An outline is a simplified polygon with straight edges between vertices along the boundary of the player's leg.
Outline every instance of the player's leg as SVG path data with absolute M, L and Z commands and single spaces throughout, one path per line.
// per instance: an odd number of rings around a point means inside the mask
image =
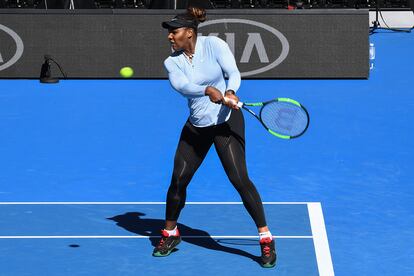
M 244 120 L 242 112 L 233 110 L 229 121 L 217 127 L 216 130 L 214 140 L 215 147 L 227 175 L 229 179 L 240 195 L 245 207 L 257 226 L 259 233 L 262 252 L 262 265 L 265 267 L 272 267 L 275 265 L 276 257 L 273 238 L 267 226 L 262 201 L 256 188 L 248 176 L 245 158 Z
M 183 128 L 174 159 L 174 167 L 170 185 L 168 190 L 166 204 L 166 222 L 159 245 L 154 250 L 153 256 L 168 256 L 181 240 L 180 235 L 176 226 L 179 215 L 185 204 L 186 198 L 186 189 L 194 174 L 201 164 L 213 142 L 209 128 L 196 128 L 187 122 Z
M 170 185 L 167 193 L 166 216 L 166 220 L 171 222 L 177 220 L 181 211 L 185 204 L 187 187 L 191 180 L 194 174 L 201 164 L 213 142 L 210 128 L 198 128 L 191 125 L 191 123 L 187 122 L 182 131 L 174 159 L 174 167 Z

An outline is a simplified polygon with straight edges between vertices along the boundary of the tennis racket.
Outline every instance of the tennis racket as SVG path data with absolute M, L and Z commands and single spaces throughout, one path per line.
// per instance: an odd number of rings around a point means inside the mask
M 298 102 L 292 99 L 286 98 L 279 98 L 264 102 L 248 103 L 238 102 L 237 105 L 247 111 L 258 119 L 265 128 L 267 130 L 273 135 L 279 138 L 286 139 L 291 139 L 299 137 L 304 134 L 308 127 L 310 119 L 306 108 Z M 258 115 L 247 107 L 261 107 Z M 235 101 L 226 97 L 225 97 L 224 101 Z

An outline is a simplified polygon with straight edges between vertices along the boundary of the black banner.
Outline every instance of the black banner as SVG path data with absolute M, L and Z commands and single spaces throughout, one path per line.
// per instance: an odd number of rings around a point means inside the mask
M 61 10 L 48 11 L 36 10 L 2 10 L 0 14 L 0 78 L 38 78 L 44 55 L 50 55 L 60 64 L 69 78 L 119 78 L 119 68 L 129 66 L 135 69 L 134 78 L 166 78 L 162 62 L 171 52 L 167 38 L 167 31 L 161 28 L 161 22 L 170 18 L 182 11 L 164 10 L 77 10 L 73 11 Z M 267 10 L 208 10 L 208 20 L 199 26 L 199 32 L 203 35 L 215 35 L 227 41 L 234 54 L 243 78 L 369 78 L 369 43 L 368 39 L 369 25 L 368 10 Z M 59 71 L 54 67 L 53 71 L 56 76 Z

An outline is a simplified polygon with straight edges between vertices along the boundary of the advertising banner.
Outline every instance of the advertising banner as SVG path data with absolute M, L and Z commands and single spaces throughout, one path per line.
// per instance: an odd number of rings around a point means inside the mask
M 49 55 L 58 62 L 69 79 L 96 78 L 120 78 L 119 69 L 125 66 L 131 66 L 135 72 L 134 78 L 167 78 L 162 62 L 172 52 L 167 39 L 168 32 L 161 27 L 161 22 L 170 19 L 177 13 L 183 11 L 165 10 L 78 10 L 73 11 L 59 10 L 49 11 L 29 10 L 20 11 L 1 10 L 0 15 L 0 78 L 38 78 L 45 55 Z M 199 26 L 199 35 L 215 35 L 226 41 L 233 53 L 243 78 L 369 78 L 369 43 L 368 39 L 369 27 L 368 10 L 209 10 L 207 20 Z M 52 68 L 56 77 L 64 78 L 57 68 Z

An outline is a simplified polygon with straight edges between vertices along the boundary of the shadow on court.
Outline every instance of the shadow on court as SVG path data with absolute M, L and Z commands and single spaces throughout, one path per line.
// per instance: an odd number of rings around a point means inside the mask
M 124 214 L 115 216 L 107 219 L 115 221 L 119 227 L 121 227 L 130 232 L 143 236 L 150 236 L 149 240 L 154 247 L 156 246 L 160 238 L 160 231 L 164 226 L 165 221 L 160 219 L 142 218 L 146 214 L 138 212 L 129 212 Z M 188 243 L 208 249 L 212 250 L 221 251 L 246 257 L 258 263 L 260 262 L 260 257 L 251 254 L 245 251 L 235 248 L 224 246 L 211 237 L 209 233 L 199 229 L 195 229 L 183 224 L 178 223 L 178 226 L 181 236 L 188 236 L 181 239 Z M 240 243 L 235 241 L 227 242 L 229 244 L 240 245 L 246 245 L 253 244 L 259 248 L 258 241 L 246 240 Z M 190 238 L 193 236 L 201 236 L 204 238 Z M 221 239 L 220 243 L 226 243 L 225 239 Z M 245 243 L 251 241 L 253 243 Z

